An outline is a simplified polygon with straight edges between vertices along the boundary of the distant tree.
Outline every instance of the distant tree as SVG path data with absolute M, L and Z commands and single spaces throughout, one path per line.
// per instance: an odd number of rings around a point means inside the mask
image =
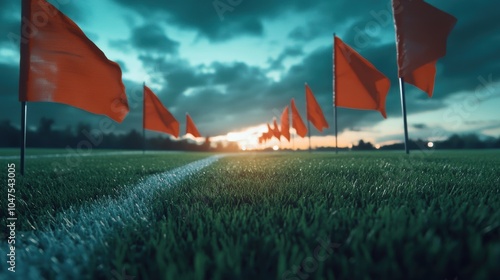
M 352 149 L 353 150 L 373 150 L 375 149 L 372 143 L 370 142 L 364 142 L 363 140 L 359 140 L 358 145 L 354 145 Z
M 134 129 L 127 134 L 121 138 L 121 144 L 122 148 L 129 149 L 142 149 L 142 135 L 139 133 Z
M 52 119 L 43 117 L 41 118 L 40 118 L 38 127 L 36 131 L 36 138 L 34 139 L 29 139 L 34 147 L 48 147 L 52 148 L 56 146 L 56 139 L 55 134 L 52 129 L 52 127 L 55 121 Z
M 3 137 L 0 137 L 0 147 L 18 147 L 20 142 L 20 131 L 13 126 L 10 122 L 10 120 L 4 120 L 0 121 L 0 133 Z
M 205 141 L 202 145 L 202 150 L 207 151 L 209 151 L 211 147 L 211 143 L 210 138 L 208 135 L 205 139 Z

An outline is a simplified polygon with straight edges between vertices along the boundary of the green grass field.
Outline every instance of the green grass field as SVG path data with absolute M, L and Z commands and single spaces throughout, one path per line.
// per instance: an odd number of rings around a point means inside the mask
M 286 153 L 229 155 L 185 180 L 176 188 L 163 191 L 153 198 L 153 211 L 147 221 L 139 220 L 114 233 L 93 253 L 82 278 L 112 279 L 117 271 L 142 279 L 494 279 L 500 276 L 500 151 L 448 151 L 408 157 L 400 153 L 369 152 L 347 153 Z M 20 195 L 23 200 L 22 216 L 32 224 L 50 223 L 52 214 L 73 205 L 92 202 L 103 197 L 119 193 L 144 176 L 182 165 L 208 155 L 181 154 L 114 156 L 85 159 L 78 172 L 71 169 L 59 173 L 60 181 L 52 178 L 56 172 L 47 167 L 50 163 L 48 159 L 34 159 L 26 178 L 19 180 Z M 25 223 L 23 229 L 30 230 L 30 225 Z
M 84 157 L 62 150 L 40 149 L 32 151 L 33 155 L 46 155 L 63 154 L 68 156 L 58 157 L 48 157 L 33 159 L 26 159 L 26 177 L 18 176 L 17 181 L 16 194 L 18 198 L 17 207 L 19 218 L 18 230 L 27 230 L 39 228 L 38 224 L 45 224 L 57 213 L 72 206 L 77 207 L 105 197 L 115 197 L 144 177 L 151 174 L 163 172 L 210 155 L 199 153 L 166 153 L 148 152 L 145 156 L 139 152 L 132 154 L 121 154 L 101 156 L 94 156 L 111 151 L 93 151 L 93 156 Z M 7 182 L 7 164 L 11 162 L 15 163 L 19 171 L 19 160 L 0 160 L 0 166 L 4 166 L 4 171 L 0 173 L 0 181 Z M 2 215 L 2 224 L 5 217 Z M 12 153 L 12 149 L 7 152 Z

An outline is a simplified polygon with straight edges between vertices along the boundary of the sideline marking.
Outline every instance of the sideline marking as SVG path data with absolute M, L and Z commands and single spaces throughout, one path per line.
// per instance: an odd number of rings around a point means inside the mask
M 151 203 L 157 191 L 174 187 L 184 179 L 197 173 L 216 161 L 224 155 L 217 155 L 199 160 L 163 173 L 155 174 L 143 179 L 129 190 L 115 199 L 108 198 L 102 199 L 95 203 L 83 206 L 76 209 L 71 207 L 57 215 L 54 222 L 34 231 L 18 233 L 16 243 L 16 272 L 12 273 L 2 268 L 0 272 L 0 279 L 44 279 L 43 275 L 47 273 L 56 274 L 59 279 L 78 279 L 82 277 L 81 271 L 89 263 L 90 255 L 99 246 L 104 246 L 105 239 L 116 229 L 120 229 L 129 225 L 129 221 L 140 220 L 146 221 L 151 216 L 152 210 Z M 2 266 L 7 266 L 6 258 L 8 246 L 7 242 L 1 242 L 0 255 Z M 52 226 L 58 229 L 45 229 Z

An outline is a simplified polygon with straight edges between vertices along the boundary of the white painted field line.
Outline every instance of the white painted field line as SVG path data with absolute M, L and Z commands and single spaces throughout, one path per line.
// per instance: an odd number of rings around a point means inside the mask
M 135 220 L 145 220 L 146 224 L 156 222 L 146 220 L 151 216 L 152 210 L 151 203 L 156 192 L 163 189 L 173 187 L 189 176 L 194 175 L 204 168 L 218 160 L 221 156 L 212 156 L 163 173 L 153 175 L 142 180 L 123 195 L 115 199 L 104 199 L 94 204 L 76 209 L 71 208 L 61 213 L 55 218 L 54 229 L 41 229 L 33 232 L 17 233 L 16 240 L 16 273 L 7 271 L 7 262 L 8 246 L 7 242 L 2 242 L 0 250 L 1 267 L 0 274 L 0 279 L 42 279 L 43 271 L 50 271 L 57 274 L 59 279 L 78 279 L 82 277 L 81 271 L 88 263 L 92 252 L 99 246 L 104 246 L 105 239 L 114 231 L 125 227 Z

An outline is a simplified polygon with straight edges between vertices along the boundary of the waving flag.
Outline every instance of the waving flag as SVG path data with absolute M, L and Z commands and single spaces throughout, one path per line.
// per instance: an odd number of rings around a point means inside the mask
M 322 110 L 308 85 L 306 83 L 305 88 L 306 92 L 307 114 L 307 120 L 309 120 L 321 133 L 323 130 L 323 128 L 328 128 L 328 124 L 325 118 Z
M 274 129 L 269 125 L 269 122 L 267 125 L 268 131 L 266 133 L 266 137 L 268 140 L 272 139 L 273 135 L 274 137 L 275 135 Z
M 129 112 L 129 108 L 122 79 L 122 73 L 118 64 L 107 59 L 105 55 L 82 31 L 74 22 L 45 0 L 22 0 L 22 17 L 26 20 L 22 27 L 23 31 L 30 30 L 30 36 L 22 37 L 19 88 L 19 100 L 35 102 L 56 102 L 73 106 L 95 114 L 105 115 L 117 122 L 121 122 Z M 46 24 L 28 25 L 30 22 L 42 22 Z
M 273 121 L 273 127 L 272 132 L 273 130 L 273 136 L 277 138 L 279 141 L 280 139 L 281 133 L 279 128 L 277 124 L 277 120 L 275 118 Z
M 163 132 L 174 136 L 179 137 L 180 124 L 170 112 L 163 106 L 161 102 L 157 97 L 148 87 L 144 85 L 144 108 L 143 125 L 145 129 L 151 130 L 159 132 Z
M 405 82 L 412 84 L 424 91 L 431 97 L 433 93 L 436 70 L 436 65 L 437 60 L 446 55 L 446 41 L 457 20 L 452 15 L 448 14 L 421 0 L 392 0 L 396 33 L 397 47 L 397 56 L 399 73 L 399 77 L 404 78 Z
M 335 105 L 341 107 L 356 109 L 367 109 L 376 110 L 380 112 L 385 119 L 386 117 L 385 102 L 390 86 L 390 80 L 380 72 L 368 61 L 339 38 L 335 36 L 334 40 L 335 76 Z
M 281 135 L 289 141 L 290 141 L 290 134 L 289 111 L 288 106 L 286 106 L 282 113 L 281 118 Z
M 296 130 L 297 134 L 298 135 L 303 138 L 305 137 L 307 133 L 307 129 L 296 107 L 294 99 L 292 97 L 291 103 L 292 123 L 292 127 Z
M 194 136 L 195 137 L 202 137 L 189 114 L 186 114 L 186 134 L 190 134 Z

